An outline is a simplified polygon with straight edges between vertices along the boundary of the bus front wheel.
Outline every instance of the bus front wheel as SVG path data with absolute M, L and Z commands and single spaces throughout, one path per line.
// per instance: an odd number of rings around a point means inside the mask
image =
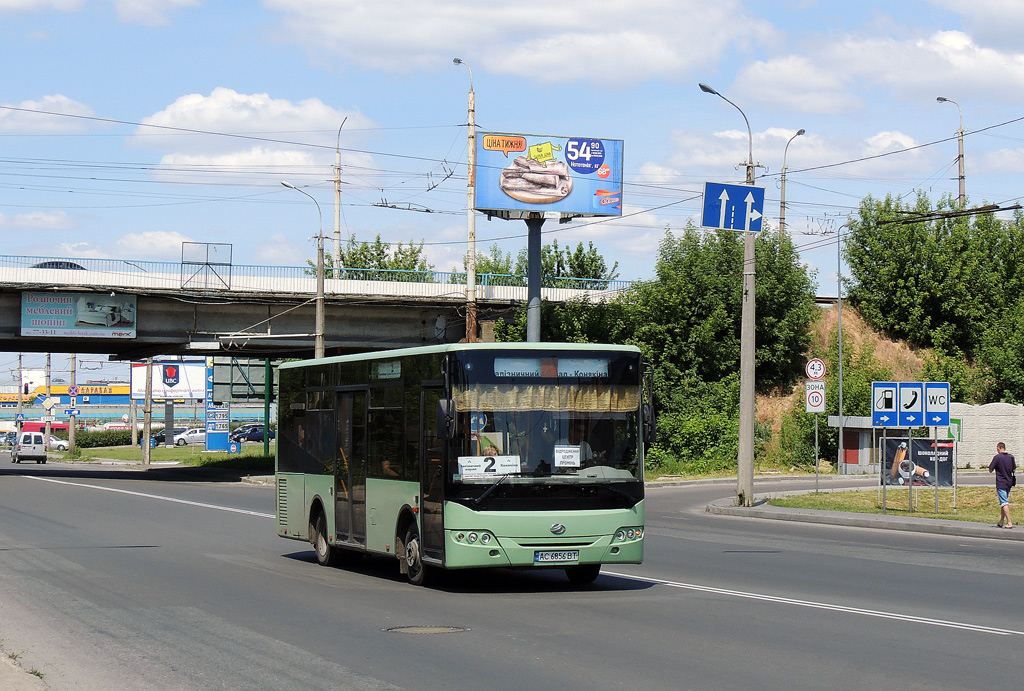
M 314 549 L 318 563 L 323 566 L 334 566 L 337 562 L 337 550 L 332 547 L 328 541 L 326 525 L 326 520 L 324 514 L 320 512 L 315 523 Z
M 601 568 L 601 564 L 585 564 L 571 567 L 565 569 L 566 576 L 572 585 L 584 585 L 589 584 L 596 580 L 600 572 Z
M 407 530 L 405 538 L 405 564 L 407 568 L 407 577 L 410 583 L 414 585 L 423 585 L 426 579 L 426 572 L 427 568 L 422 561 L 421 544 L 418 530 L 415 524 L 411 524 Z

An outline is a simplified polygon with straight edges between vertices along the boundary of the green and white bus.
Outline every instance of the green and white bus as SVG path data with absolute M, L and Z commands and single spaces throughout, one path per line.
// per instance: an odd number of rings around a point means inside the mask
M 494 567 L 563 568 L 572 583 L 589 583 L 599 575 L 601 564 L 642 562 L 644 546 L 643 454 L 646 444 L 654 440 L 654 419 L 649 376 L 637 347 L 608 345 L 532 343 L 496 344 L 473 343 L 424 347 L 286 363 L 280 367 L 278 434 L 276 465 L 278 535 L 312 543 L 319 564 L 331 565 L 349 553 L 393 555 L 411 583 L 421 584 L 432 568 L 462 569 Z

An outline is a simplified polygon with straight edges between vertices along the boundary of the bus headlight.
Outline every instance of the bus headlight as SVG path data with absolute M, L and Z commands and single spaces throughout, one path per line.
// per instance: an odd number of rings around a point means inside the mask
M 644 529 L 641 527 L 628 527 L 619 529 L 614 535 L 614 540 L 621 542 L 627 540 L 638 540 L 643 537 Z
M 484 533 L 481 537 L 481 544 L 486 545 L 490 543 L 491 541 L 491 535 L 488 533 Z

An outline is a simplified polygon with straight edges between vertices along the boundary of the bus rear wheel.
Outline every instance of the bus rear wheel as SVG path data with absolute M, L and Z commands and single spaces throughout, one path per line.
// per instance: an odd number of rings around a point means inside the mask
M 407 530 L 405 538 L 405 565 L 407 569 L 407 577 L 410 583 L 414 585 L 423 585 L 426 580 L 426 575 L 427 569 L 422 560 L 421 544 L 418 530 L 415 524 L 411 524 Z
M 566 568 L 565 572 L 568 579 L 573 585 L 585 585 L 594 582 L 600 573 L 601 568 L 601 564 L 584 564 Z
M 328 541 L 326 525 L 326 520 L 324 514 L 320 513 L 317 518 L 314 529 L 314 549 L 318 563 L 323 566 L 335 566 L 338 562 L 338 551 L 331 546 Z

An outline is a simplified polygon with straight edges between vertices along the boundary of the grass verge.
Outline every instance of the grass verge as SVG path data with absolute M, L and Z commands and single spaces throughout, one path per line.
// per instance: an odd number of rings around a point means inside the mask
M 272 442 L 270 446 L 270 455 L 263 455 L 263 444 L 243 445 L 241 454 L 230 454 L 226 452 L 207 452 L 197 447 L 188 446 L 167 448 L 162 446 L 150 448 L 150 461 L 158 463 L 176 462 L 182 465 L 201 467 L 211 467 L 240 470 L 249 472 L 272 473 L 274 469 L 274 460 L 275 446 Z M 141 447 L 120 446 L 79 449 L 78 455 L 62 454 L 61 462 L 96 462 L 106 460 L 132 461 L 142 463 L 142 451 Z
M 887 488 L 885 514 L 968 521 L 996 524 L 999 517 L 999 507 L 994 487 L 961 486 L 956 489 L 956 504 L 954 512 L 954 491 L 950 488 L 939 489 L 938 512 L 936 512 L 935 488 L 916 488 L 913 493 L 914 504 L 910 505 L 910 491 L 905 488 Z M 881 488 L 870 490 L 814 493 L 774 498 L 767 503 L 780 507 L 883 514 Z M 1019 493 L 1011 492 L 1011 517 L 1017 516 L 1024 520 Z

